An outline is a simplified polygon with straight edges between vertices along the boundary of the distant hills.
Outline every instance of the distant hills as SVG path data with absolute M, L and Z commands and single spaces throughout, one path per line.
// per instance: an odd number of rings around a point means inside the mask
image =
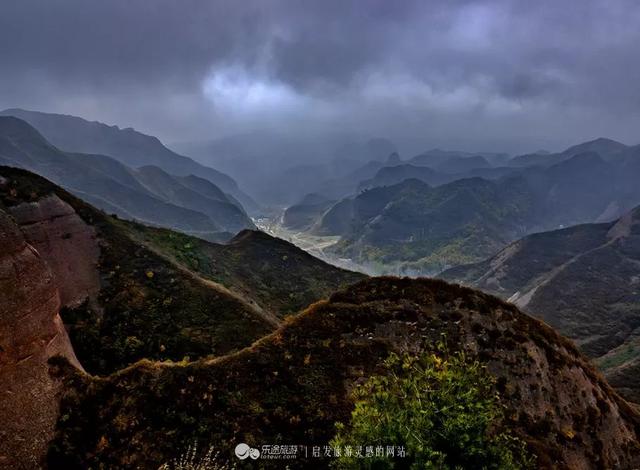
M 209 181 L 238 200 L 249 211 L 258 210 L 258 204 L 242 191 L 231 177 L 212 168 L 203 165 L 187 157 L 177 154 L 166 147 L 155 137 L 143 134 L 131 128 L 121 129 L 117 126 L 112 126 L 74 116 L 39 112 L 13 108 L 0 111 L 0 116 L 14 116 L 27 122 L 36 129 L 52 144 L 63 151 L 87 154 L 99 154 L 106 155 L 132 168 L 144 166 L 156 166 L 173 175 L 180 176 L 196 175 Z
M 352 258 L 361 263 L 388 265 L 404 263 L 403 271 L 432 272 L 441 270 L 445 267 L 481 259 L 494 252 L 514 237 L 524 233 L 524 227 L 535 217 L 533 200 L 520 179 L 506 180 L 500 184 L 478 178 L 469 178 L 434 187 L 415 179 L 410 179 L 395 185 L 370 189 L 353 198 L 344 199 L 325 212 L 311 231 L 320 235 L 341 235 L 341 240 L 333 249 L 337 256 Z
M 372 178 L 361 181 L 358 187 L 358 192 L 377 187 L 395 185 L 407 179 L 417 179 L 433 186 L 440 185 L 466 178 L 479 177 L 490 180 L 495 180 L 507 176 L 518 174 L 519 170 L 507 167 L 490 167 L 470 168 L 466 171 L 455 173 L 447 173 L 439 171 L 427 166 L 422 166 L 406 163 L 393 166 L 382 166 L 375 174 Z
M 216 140 L 192 143 L 174 144 L 176 149 L 204 163 L 221 169 L 230 174 L 245 188 L 251 188 L 252 195 L 266 205 L 289 206 L 300 200 L 307 193 L 318 192 L 331 199 L 337 199 L 352 193 L 361 178 L 345 177 L 355 170 L 371 161 L 383 161 L 396 150 L 395 145 L 387 139 L 381 138 L 366 139 L 346 134 L 336 133 L 319 136 L 293 135 L 286 133 L 254 132 L 224 137 Z M 331 194 L 320 189 L 326 185 Z
M 217 238 L 226 233 L 234 233 L 245 228 L 255 227 L 241 205 L 208 180 L 193 176 L 177 177 L 169 174 L 158 167 L 150 166 L 134 169 L 109 156 L 103 155 L 65 152 L 50 143 L 35 129 L 25 121 L 11 116 L 0 116 L 0 163 L 25 168 L 38 173 L 65 187 L 79 196 L 110 213 L 152 224 L 166 226 L 210 238 Z
M 640 203 L 640 147 L 632 147 L 607 139 L 599 139 L 574 146 L 558 154 L 547 154 L 509 160 L 502 154 L 470 154 L 438 150 L 426 152 L 406 162 L 396 160 L 393 164 L 371 163 L 373 176 L 366 177 L 358 184 L 358 192 L 337 202 L 331 207 L 318 209 L 315 222 L 306 224 L 307 230 L 317 235 L 340 235 L 342 240 L 334 247 L 334 254 L 341 258 L 348 258 L 374 272 L 422 274 L 434 274 L 440 269 L 482 258 L 495 253 L 497 248 L 525 234 L 578 224 L 613 220 Z M 306 208 L 296 205 L 288 208 L 287 213 L 302 211 Z M 491 166 L 490 159 L 502 166 Z M 443 223 L 443 214 L 451 214 Z M 517 198 L 512 194 L 517 187 Z
M 523 167 L 530 166 L 550 166 L 561 162 L 577 155 L 590 152 L 596 153 L 607 160 L 622 156 L 630 147 L 614 140 L 605 138 L 597 138 L 597 139 L 572 146 L 561 152 L 557 153 L 548 153 L 550 152 L 528 154 L 517 156 L 507 162 L 509 166 Z
M 585 353 L 594 358 L 614 386 L 629 399 L 640 402 L 637 379 L 640 375 L 640 206 L 613 223 L 579 225 L 561 230 L 530 235 L 511 244 L 491 258 L 476 264 L 456 267 L 442 273 L 440 277 L 452 281 L 457 281 L 499 296 L 540 318 L 576 342 Z
M 428 166 L 441 171 L 456 173 L 470 169 L 494 166 L 501 166 L 507 163 L 510 157 L 505 153 L 475 152 L 467 152 L 451 150 L 436 149 L 432 149 L 415 156 L 409 160 L 409 163 L 421 166 Z

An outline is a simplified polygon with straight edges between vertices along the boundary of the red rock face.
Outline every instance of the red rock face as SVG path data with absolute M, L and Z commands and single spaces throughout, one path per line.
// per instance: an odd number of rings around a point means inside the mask
M 59 315 L 60 295 L 54 278 L 46 263 L 33 246 L 27 243 L 19 228 L 8 214 L 0 210 L 0 421 L 3 425 L 0 431 L 0 468 L 24 469 L 37 468 L 45 454 L 58 417 L 60 382 L 49 375 L 48 358 L 57 355 L 63 355 L 73 364 L 80 368 Z
M 99 258 L 99 249 L 94 228 L 86 224 L 78 215 L 71 206 L 54 195 L 32 203 L 25 203 L 12 207 L 11 211 L 27 242 L 35 248 L 52 270 L 58 286 L 62 305 L 72 307 L 79 305 L 88 298 L 93 300 L 101 288 L 97 266 Z

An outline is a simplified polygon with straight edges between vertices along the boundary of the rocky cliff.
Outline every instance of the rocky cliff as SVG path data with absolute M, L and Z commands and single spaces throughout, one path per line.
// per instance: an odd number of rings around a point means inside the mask
M 47 360 L 56 355 L 63 355 L 73 366 L 80 367 L 78 363 L 59 315 L 60 294 L 52 272 L 36 248 L 27 242 L 13 218 L 0 208 L 0 303 L 0 424 L 0 468 L 38 468 L 41 459 L 45 454 L 57 420 L 61 382 L 50 374 Z
M 10 211 L 28 242 L 35 248 L 46 261 L 58 282 L 62 306 L 76 307 L 88 299 L 94 300 L 100 289 L 100 281 L 97 267 L 100 253 L 95 229 L 83 221 L 70 205 L 54 194 L 34 202 L 27 202 L 11 207 Z

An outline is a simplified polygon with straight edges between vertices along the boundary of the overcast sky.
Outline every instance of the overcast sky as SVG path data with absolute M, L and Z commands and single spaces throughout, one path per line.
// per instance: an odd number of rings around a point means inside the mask
M 73 114 L 155 134 L 167 142 L 208 139 L 260 129 L 311 135 L 348 131 L 359 135 L 389 137 L 404 151 L 436 146 L 472 150 L 503 150 L 515 152 L 545 147 L 551 150 L 603 135 L 634 144 L 640 141 L 640 2 L 635 0 L 439 1 L 341 0 L 287 1 L 255 0 L 3 0 L 0 6 L 0 108 L 15 107 Z

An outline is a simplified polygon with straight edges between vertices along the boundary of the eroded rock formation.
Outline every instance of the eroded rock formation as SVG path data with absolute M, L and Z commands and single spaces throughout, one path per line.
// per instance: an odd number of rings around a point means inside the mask
M 76 358 L 59 314 L 60 294 L 52 272 L 36 249 L 26 241 L 15 221 L 5 212 L 0 209 L 0 422 L 4 423 L 0 430 L 0 468 L 25 469 L 38 468 L 45 454 L 58 417 L 60 382 L 49 374 L 48 358 L 57 355 L 65 356 L 76 368 L 80 366 Z
M 96 268 L 100 253 L 94 228 L 83 221 L 71 206 L 55 195 L 50 195 L 36 202 L 24 203 L 14 206 L 10 210 L 26 239 L 39 253 L 51 269 L 57 281 L 62 306 L 74 307 L 80 304 L 88 298 L 93 298 L 100 291 L 100 279 Z

